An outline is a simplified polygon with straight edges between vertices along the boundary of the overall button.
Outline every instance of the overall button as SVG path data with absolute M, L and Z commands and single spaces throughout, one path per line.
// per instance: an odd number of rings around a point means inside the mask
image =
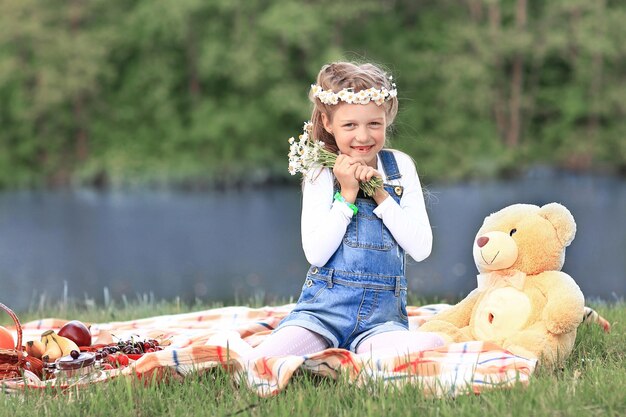
M 402 187 L 398 186 L 397 186 L 395 187 L 394 188 L 394 192 L 395 192 L 397 196 L 401 196 L 402 194 Z
M 320 270 L 316 267 L 315 267 L 310 271 L 314 274 L 317 274 L 319 271 Z
M 311 287 L 313 285 L 313 281 L 310 279 L 306 279 L 305 284 L 307 287 Z

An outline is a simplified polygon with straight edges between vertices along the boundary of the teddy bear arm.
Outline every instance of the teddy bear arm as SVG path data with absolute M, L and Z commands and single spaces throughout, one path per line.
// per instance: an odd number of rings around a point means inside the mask
M 584 314 L 584 297 L 579 287 L 569 275 L 560 271 L 548 271 L 538 275 L 537 279 L 540 288 L 546 297 L 547 302 L 543 312 L 542 317 L 548 331 L 554 334 L 559 334 L 568 333 L 574 331 L 582 321 Z
M 472 312 L 477 300 L 481 294 L 478 289 L 475 289 L 462 300 L 458 303 L 442 311 L 434 316 L 420 327 L 421 328 L 432 320 L 443 321 L 447 322 L 458 328 L 466 327 L 469 324 Z
M 475 289 L 464 299 L 458 303 L 437 314 L 420 326 L 417 330 L 428 332 L 435 332 L 443 336 L 449 342 L 457 342 L 470 340 L 468 329 L 472 311 L 480 294 L 479 290 Z

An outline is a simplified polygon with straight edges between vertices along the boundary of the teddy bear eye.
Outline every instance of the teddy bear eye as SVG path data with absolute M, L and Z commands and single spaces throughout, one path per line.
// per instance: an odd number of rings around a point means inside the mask
M 518 231 L 516 230 L 518 229 L 514 228 L 512 230 L 511 228 L 510 235 L 511 236 Z

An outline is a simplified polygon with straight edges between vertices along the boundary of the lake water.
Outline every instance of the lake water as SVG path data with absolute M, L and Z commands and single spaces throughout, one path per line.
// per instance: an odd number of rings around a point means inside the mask
M 105 288 L 113 300 L 151 294 L 157 299 L 209 300 L 246 301 L 252 296 L 264 296 L 267 303 L 297 296 L 308 266 L 301 249 L 299 227 L 301 193 L 299 187 L 202 192 L 153 191 L 25 191 L 0 193 L 0 301 L 19 311 L 37 305 L 43 296 L 54 302 L 66 296 L 103 303 Z M 434 233 L 433 253 L 425 262 L 409 262 L 407 273 L 411 292 L 421 295 L 460 298 L 475 287 L 476 270 L 472 258 L 473 239 L 485 216 L 507 205 L 520 202 L 541 205 L 555 200 L 568 207 L 577 221 L 578 235 L 567 251 L 564 270 L 576 280 L 587 297 L 614 300 L 626 296 L 626 181 L 616 178 L 535 171 L 523 179 L 488 183 L 468 183 L 446 186 L 427 186 L 427 204 Z

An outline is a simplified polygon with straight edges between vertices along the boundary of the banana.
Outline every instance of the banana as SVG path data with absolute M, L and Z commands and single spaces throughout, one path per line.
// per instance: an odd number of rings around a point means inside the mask
M 41 334 L 41 341 L 45 346 L 45 351 L 42 356 L 42 359 L 47 362 L 52 362 L 63 356 L 70 355 L 72 350 L 80 351 L 78 346 L 74 342 L 67 338 L 58 335 L 52 330 L 47 330 Z
M 43 361 L 48 363 L 53 362 L 57 359 L 63 356 L 62 351 L 59 345 L 51 338 L 47 338 L 42 342 L 45 344 L 46 348 L 42 356 Z
M 70 355 L 73 350 L 80 352 L 80 349 L 75 342 L 68 338 L 59 335 L 53 332 L 51 336 L 60 348 L 62 352 L 62 356 Z
M 25 350 L 28 355 L 36 358 L 41 359 L 46 349 L 46 348 L 45 344 L 38 340 L 31 340 L 26 342 Z
M 41 336 L 41 342 L 46 346 L 46 350 L 47 348 L 49 343 L 55 343 L 53 339 L 51 338 L 51 334 L 55 332 L 52 330 L 48 330 L 44 332 L 43 332 Z

